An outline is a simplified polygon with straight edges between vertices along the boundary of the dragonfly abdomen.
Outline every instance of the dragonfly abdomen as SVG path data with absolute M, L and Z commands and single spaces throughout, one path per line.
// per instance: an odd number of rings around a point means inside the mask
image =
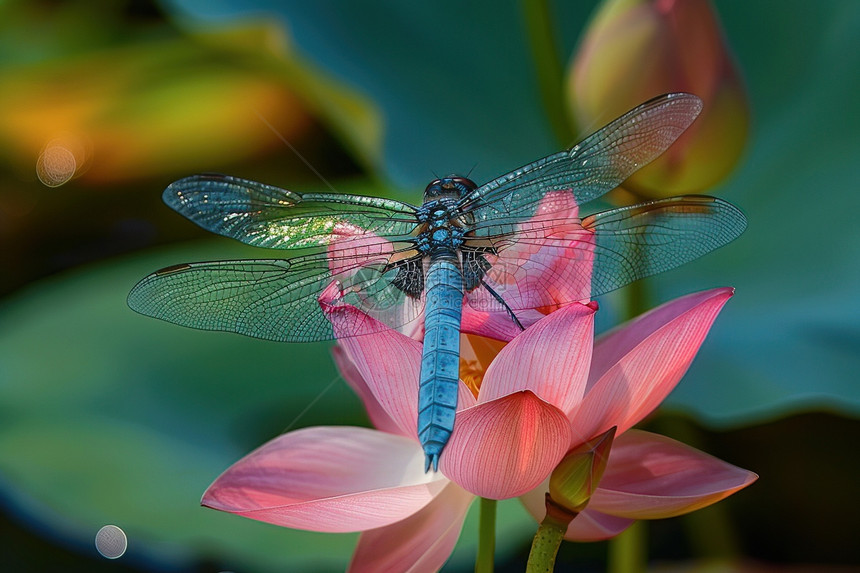
M 462 273 L 456 257 L 452 252 L 451 256 L 433 257 L 426 276 L 425 334 L 421 367 L 418 403 L 418 436 L 426 455 L 425 470 L 438 468 L 439 457 L 453 430 L 458 394 L 461 314 L 464 294 Z

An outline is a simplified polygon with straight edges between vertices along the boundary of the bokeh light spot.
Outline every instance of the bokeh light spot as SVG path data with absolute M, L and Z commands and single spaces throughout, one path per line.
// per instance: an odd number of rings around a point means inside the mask
M 57 187 L 66 183 L 74 176 L 77 168 L 77 162 L 73 153 L 68 149 L 59 145 L 49 145 L 43 150 L 38 159 L 36 165 L 37 176 L 42 183 L 49 187 Z
M 70 133 L 62 133 L 46 142 L 36 162 L 36 170 L 39 180 L 48 187 L 57 187 L 62 185 L 86 171 L 92 152 L 86 138 Z
M 104 557 L 110 559 L 115 559 L 121 557 L 125 552 L 127 548 L 127 537 L 123 530 L 117 526 L 113 525 L 105 525 L 97 533 L 95 539 L 95 546 L 99 553 Z

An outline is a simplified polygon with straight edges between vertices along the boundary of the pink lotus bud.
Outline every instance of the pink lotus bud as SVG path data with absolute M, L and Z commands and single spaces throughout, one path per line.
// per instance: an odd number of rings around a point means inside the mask
M 603 124 L 640 103 L 663 93 L 684 91 L 698 95 L 704 102 L 704 110 L 693 124 L 666 153 L 628 179 L 624 187 L 642 196 L 659 197 L 705 190 L 725 178 L 738 161 L 746 138 L 749 116 L 744 87 L 733 62 L 716 16 L 708 0 L 605 0 L 589 24 L 568 70 L 567 99 L 580 132 Z

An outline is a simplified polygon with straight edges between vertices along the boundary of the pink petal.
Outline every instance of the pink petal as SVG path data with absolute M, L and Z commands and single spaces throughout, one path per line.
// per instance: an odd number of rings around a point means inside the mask
M 659 405 L 685 374 L 717 315 L 733 292 L 731 288 L 721 288 L 685 296 L 670 302 L 632 321 L 604 337 L 595 345 L 593 363 L 585 396 L 580 407 L 571 414 L 574 441 L 584 441 L 617 425 L 620 434 L 643 418 Z
M 546 478 L 567 450 L 570 442 L 568 423 L 564 413 L 527 390 L 458 412 L 453 435 L 441 457 L 440 468 L 443 473 L 462 487 L 479 496 L 494 499 L 515 497 L 534 487 Z
M 300 430 L 277 437 L 243 458 L 228 469 L 207 489 L 201 502 L 204 506 L 291 528 L 328 532 L 361 531 L 391 524 L 416 513 L 442 491 L 447 481 L 437 473 L 424 473 L 424 454 L 413 440 L 359 427 L 314 427 Z
M 387 328 L 396 328 L 408 333 L 421 332 L 423 328 L 422 321 L 418 320 L 423 310 L 424 300 L 405 297 L 393 304 L 381 304 L 379 299 L 369 295 L 361 289 L 353 288 L 355 275 L 370 266 L 377 265 L 387 260 L 388 254 L 381 259 L 379 257 L 363 260 L 363 264 L 357 264 L 351 259 L 329 260 L 332 271 L 332 280 L 319 296 L 318 301 L 324 313 L 330 320 L 333 311 L 345 308 L 359 308 L 360 312 L 342 315 L 334 335 L 339 338 L 377 333 Z M 329 257 L 339 256 L 330 246 Z M 379 241 L 387 244 L 390 251 L 390 243 L 380 237 Z M 347 252 L 353 252 L 353 249 L 343 249 Z
M 616 536 L 628 528 L 635 520 L 605 514 L 587 507 L 571 522 L 565 535 L 565 540 L 584 542 L 605 540 Z
M 567 412 L 579 403 L 584 392 L 591 360 L 593 341 L 593 319 L 595 307 L 574 302 L 553 313 L 529 328 L 503 348 L 488 368 L 478 398 L 479 403 L 487 402 L 518 391 L 530 390 L 542 399 Z
M 589 506 L 571 522 L 565 535 L 565 539 L 573 541 L 598 541 L 608 539 L 619 534 L 632 524 L 634 520 L 609 515 L 593 510 Z M 545 495 L 548 490 L 547 482 L 518 498 L 538 523 L 542 522 L 546 514 Z
M 464 304 L 461 323 L 461 333 L 473 334 L 504 341 L 509 341 L 523 332 L 506 312 L 487 312 L 474 309 L 468 304 Z M 547 315 L 532 309 L 517 311 L 516 315 L 521 324 L 527 328 Z
M 458 403 L 457 410 L 465 410 L 475 406 L 477 402 L 477 400 L 467 386 L 461 380 L 458 386 Z
M 342 377 L 361 399 L 371 421 L 378 430 L 399 435 L 410 436 L 409 432 L 403 432 L 398 425 L 379 404 L 361 374 L 340 346 L 334 346 L 332 350 L 333 359 Z
M 339 350 L 335 351 L 335 360 L 342 374 L 350 385 L 360 396 L 375 426 L 381 430 L 417 439 L 418 384 L 420 377 L 422 347 L 421 343 L 378 322 L 354 307 L 342 304 L 330 305 L 331 299 L 321 297 L 321 303 L 331 322 L 339 339 Z M 475 397 L 461 382 L 458 389 L 458 408 L 465 408 L 474 405 Z M 350 336 L 350 328 L 360 321 L 366 333 L 359 336 Z
M 384 310 L 376 312 L 372 317 L 366 312 L 358 309 L 351 303 L 344 301 L 352 292 L 343 289 L 343 285 L 335 279 L 321 293 L 317 300 L 321 308 L 333 325 L 336 338 L 342 338 L 375 334 L 390 328 L 385 320 L 393 320 L 392 316 Z M 360 300 L 352 300 L 353 303 L 360 303 Z M 334 318 L 338 318 L 335 323 Z
M 362 533 L 348 571 L 352 573 L 391 571 L 413 572 L 426 571 L 438 571 L 450 555 L 457 541 L 465 518 L 474 496 L 450 482 L 431 502 L 412 516 L 391 525 Z
M 327 256 L 332 278 L 332 282 L 320 297 L 320 302 L 327 313 L 330 306 L 349 304 L 361 309 L 362 313 L 350 315 L 352 320 L 345 332 L 337 335 L 339 339 L 345 335 L 355 336 L 377 332 L 382 324 L 411 331 L 421 327 L 421 321 L 417 320 L 423 309 L 423 300 L 406 297 L 394 304 L 380 305 L 378 298 L 370 297 L 361 289 L 354 290 L 347 285 L 354 285 L 357 273 L 365 272 L 370 268 L 378 268 L 387 264 L 394 250 L 394 246 L 392 242 L 372 232 L 343 221 L 338 221 L 331 230 Z M 400 253 L 407 257 L 418 252 L 414 250 L 408 254 Z
M 753 483 L 758 475 L 725 462 L 686 445 L 666 437 L 638 430 L 630 430 L 616 439 L 602 480 L 590 503 L 589 508 L 617 516 L 636 519 L 651 519 L 677 516 L 710 505 Z
M 594 241 L 593 230 L 585 228 L 579 218 L 576 199 L 571 189 L 561 189 L 547 193 L 532 218 L 522 222 L 516 226 L 516 239 L 512 245 L 494 254 L 484 253 L 484 257 L 491 265 L 484 278 L 487 284 L 505 299 L 510 308 L 520 311 L 524 309 L 540 309 L 548 312 L 573 301 L 590 299 Z M 477 309 L 498 307 L 485 289 L 477 289 L 468 295 L 471 304 Z M 547 235 L 547 222 L 552 222 L 552 232 Z
M 354 307 L 344 305 L 327 309 L 330 319 L 346 356 L 353 364 L 375 400 L 387 415 L 399 428 L 398 434 L 412 437 L 417 440 L 417 419 L 418 387 L 422 347 L 421 343 L 395 331 L 384 327 L 375 332 L 359 336 L 340 336 L 349 334 L 349 327 L 361 316 L 378 324 Z
M 655 332 L 690 311 L 696 311 L 697 307 L 704 306 L 702 310 L 706 313 L 720 310 L 722 306 L 735 293 L 732 287 L 722 287 L 685 295 L 672 300 L 621 325 L 598 337 L 595 344 L 590 382 L 594 382 L 604 375 L 606 371 Z

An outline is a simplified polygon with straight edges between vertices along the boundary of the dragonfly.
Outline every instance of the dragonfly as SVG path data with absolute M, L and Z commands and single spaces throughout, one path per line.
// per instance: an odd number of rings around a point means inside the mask
M 195 329 L 227 331 L 262 339 L 286 342 L 309 342 L 335 339 L 335 329 L 320 304 L 320 294 L 334 288 L 333 303 L 357 307 L 354 320 L 336 333 L 338 337 L 366 334 L 423 322 L 424 337 L 419 384 L 417 433 L 425 454 L 425 471 L 437 471 L 441 454 L 453 431 L 459 380 L 460 332 L 479 332 L 474 316 L 498 319 L 520 331 L 533 317 L 576 301 L 588 300 L 647 276 L 674 268 L 735 240 L 747 226 L 741 210 L 720 198 L 688 194 L 581 216 L 578 208 L 621 185 L 631 174 L 666 151 L 699 115 L 703 102 L 693 94 L 668 93 L 641 104 L 568 149 L 534 161 L 479 186 L 467 177 L 453 175 L 436 179 L 426 186 L 421 206 L 384 198 L 334 193 L 300 193 L 227 175 L 203 174 L 180 179 L 167 187 L 162 197 L 169 206 L 206 230 L 261 248 L 314 250 L 288 258 L 199 262 L 174 265 L 145 276 L 130 292 L 127 304 L 139 313 Z

